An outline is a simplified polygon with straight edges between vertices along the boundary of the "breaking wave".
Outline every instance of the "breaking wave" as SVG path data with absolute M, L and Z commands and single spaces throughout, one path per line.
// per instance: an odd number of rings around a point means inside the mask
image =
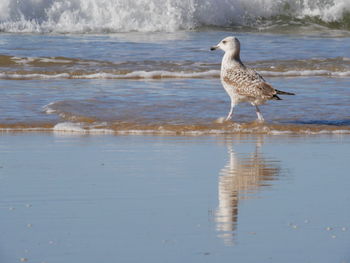
M 246 26 L 255 28 L 268 27 L 272 25 L 297 24 L 305 25 L 311 23 L 336 28 L 350 30 L 350 0 L 305 0 L 301 1 L 287 0 L 197 0 L 175 0 L 171 1 L 155 0 L 43 0 L 1 0 L 0 5 L 0 31 L 7 32 L 32 32 L 45 33 L 49 32 L 60 33 L 95 33 L 140 31 L 144 32 L 159 31 L 171 31 L 195 29 L 205 26 L 227 27 L 236 26 Z

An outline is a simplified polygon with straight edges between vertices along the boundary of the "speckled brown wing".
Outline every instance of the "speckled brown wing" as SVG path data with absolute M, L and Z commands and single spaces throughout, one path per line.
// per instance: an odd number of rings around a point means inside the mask
M 233 87 L 238 95 L 249 97 L 256 99 L 260 99 L 264 100 L 268 99 L 272 99 L 276 93 L 276 91 L 270 84 L 266 83 L 262 77 L 258 73 L 251 69 L 245 68 L 235 68 L 227 71 L 223 77 L 223 81 L 227 84 Z

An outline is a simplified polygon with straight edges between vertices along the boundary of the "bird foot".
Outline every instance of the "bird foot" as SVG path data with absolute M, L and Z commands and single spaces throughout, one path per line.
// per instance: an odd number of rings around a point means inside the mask
M 215 120 L 215 123 L 221 124 L 224 123 L 225 119 L 222 117 L 218 118 Z

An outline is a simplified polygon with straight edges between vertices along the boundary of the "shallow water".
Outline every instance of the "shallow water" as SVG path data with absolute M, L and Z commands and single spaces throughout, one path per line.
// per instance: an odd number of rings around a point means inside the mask
M 0 211 L 2 222 L 0 239 L 1 247 L 1 262 L 110 262 L 224 262 L 228 261 L 249 262 L 350 262 L 349 248 L 350 214 L 348 209 L 350 180 L 348 174 L 349 136 L 265 136 L 190 137 L 100 136 L 69 136 L 62 134 L 38 134 L 1 135 L 0 146 L 1 159 L 0 166 Z
M 242 42 L 242 59 L 259 72 L 276 88 L 296 93 L 296 96 L 284 96 L 282 101 L 273 101 L 261 107 L 267 121 L 265 125 L 254 124 L 256 117 L 252 106 L 241 104 L 236 107 L 233 122 L 221 123 L 220 119 L 228 114 L 229 100 L 220 83 L 219 72 L 222 52 L 209 52 L 210 47 L 232 31 L 203 31 L 143 33 L 137 32 L 96 35 L 60 35 L 2 34 L 0 45 L 0 81 L 1 107 L 0 126 L 2 131 L 21 130 L 61 130 L 91 133 L 163 133 L 181 134 L 236 133 L 310 133 L 328 132 L 349 133 L 350 127 L 349 105 L 350 43 L 349 37 L 328 37 L 321 34 L 308 36 L 285 34 L 235 33 Z

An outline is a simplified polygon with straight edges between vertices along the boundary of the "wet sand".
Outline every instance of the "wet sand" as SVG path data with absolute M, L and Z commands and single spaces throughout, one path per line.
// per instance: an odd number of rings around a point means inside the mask
M 347 208 L 350 198 L 349 159 L 350 139 L 349 135 L 285 136 L 248 135 L 224 137 L 178 137 L 144 136 L 77 136 L 66 134 L 22 133 L 18 134 L 2 134 L 0 142 L 1 159 L 0 164 L 0 213 L 2 224 L 0 236 L 1 244 L 1 262 L 134 262 L 346 262 L 350 262 L 349 252 L 350 212 Z

